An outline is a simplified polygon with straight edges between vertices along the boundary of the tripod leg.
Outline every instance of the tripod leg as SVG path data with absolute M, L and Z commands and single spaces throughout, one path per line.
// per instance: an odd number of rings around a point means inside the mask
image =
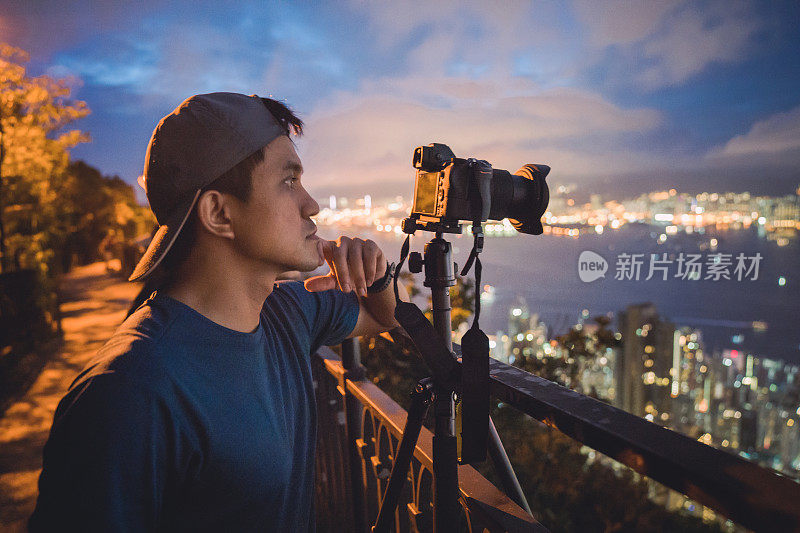
M 532 515 L 531 510 L 517 478 L 495 426 L 491 416 L 489 419 L 489 432 L 488 449 L 495 471 L 499 477 L 507 495 L 527 512 Z
M 388 532 L 392 523 L 402 489 L 406 480 L 411 461 L 427 410 L 432 398 L 432 380 L 424 379 L 418 383 L 412 395 L 412 404 L 408 412 L 406 423 L 394 462 L 388 483 L 381 502 L 378 516 L 372 530 L 374 532 Z
M 434 532 L 441 533 L 458 531 L 460 514 L 458 474 L 458 463 L 457 440 L 455 434 L 454 416 L 455 412 L 452 392 L 437 394 L 435 402 L 436 424 L 433 442 L 434 505 Z
M 457 440 L 455 436 L 433 435 L 434 490 L 434 532 L 441 533 L 458 531 L 461 510 L 459 502 Z

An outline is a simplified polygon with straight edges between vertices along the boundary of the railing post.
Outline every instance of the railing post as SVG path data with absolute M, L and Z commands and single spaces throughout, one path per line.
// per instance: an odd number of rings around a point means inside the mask
M 356 442 L 361 437 L 361 421 L 363 405 L 347 390 L 346 380 L 360 381 L 364 379 L 365 370 L 361 363 L 359 338 L 350 338 L 342 342 L 342 365 L 345 371 L 342 392 L 344 399 L 346 422 L 347 445 L 349 461 L 349 473 L 351 489 L 354 531 L 358 533 L 366 533 L 367 529 L 365 513 L 364 486 L 361 464 L 361 454 Z

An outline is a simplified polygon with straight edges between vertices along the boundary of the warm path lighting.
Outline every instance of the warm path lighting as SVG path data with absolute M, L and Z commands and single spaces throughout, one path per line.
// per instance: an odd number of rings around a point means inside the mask
M 42 448 L 47 437 L 57 404 L 78 373 L 112 334 L 124 318 L 129 305 L 141 287 L 140 283 L 130 283 L 107 274 L 104 263 L 95 263 L 75 270 L 67 276 L 62 285 L 64 300 L 61 306 L 63 317 L 64 343 L 60 351 L 54 354 L 25 396 L 9 406 L 0 421 L 0 506 L 0 531 L 23 531 L 25 522 L 33 510 L 37 494 L 37 482 L 41 466 Z M 2 504 L 6 501 L 14 501 L 14 507 Z

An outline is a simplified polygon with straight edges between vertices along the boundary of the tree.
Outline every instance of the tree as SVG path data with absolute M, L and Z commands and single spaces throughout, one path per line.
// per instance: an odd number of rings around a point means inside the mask
M 587 366 L 593 363 L 606 352 L 606 348 L 615 348 L 620 343 L 615 337 L 615 332 L 608 328 L 612 319 L 604 315 L 593 317 L 594 325 L 575 325 L 565 334 L 557 337 L 558 344 L 566 350 L 566 376 L 569 380 L 566 385 L 583 393 L 580 378 Z
M 5 272 L 12 268 L 12 257 L 16 266 L 26 261 L 45 267 L 52 257 L 53 231 L 57 226 L 59 203 L 58 191 L 62 188 L 68 161 L 68 150 L 78 144 L 89 140 L 88 135 L 78 130 L 65 130 L 67 125 L 87 115 L 89 110 L 85 102 L 70 99 L 71 90 L 68 79 L 55 79 L 49 76 L 30 77 L 24 65 L 30 59 L 25 51 L 0 43 L 0 269 Z
M 138 204 L 132 187 L 117 176 L 108 177 L 102 175 L 100 171 L 82 161 L 77 161 L 68 165 L 62 185 L 64 189 L 59 193 L 60 207 L 58 215 L 59 228 L 54 233 L 63 236 L 63 245 L 59 247 L 57 255 L 61 254 L 62 263 L 68 266 L 74 255 L 82 264 L 101 259 L 101 246 L 116 243 L 122 244 L 150 231 L 156 222 L 149 209 Z
M 597 360 L 606 353 L 608 349 L 614 349 L 619 343 L 615 337 L 615 332 L 609 328 L 612 320 L 607 316 L 602 315 L 593 318 L 592 323 L 575 325 L 565 333 L 556 337 L 552 353 L 545 357 L 541 357 L 541 352 L 536 356 L 531 355 L 518 358 L 514 361 L 514 365 L 526 371 L 593 397 L 598 398 L 596 391 L 584 391 L 581 381 L 585 370 L 591 369 L 593 365 L 597 365 Z
M 451 302 L 451 314 L 452 328 L 457 331 L 461 324 L 469 321 L 474 314 L 476 293 L 473 279 L 468 277 L 456 277 L 456 285 L 450 288 Z
M 460 325 L 470 319 L 474 312 L 475 292 L 474 283 L 472 278 L 456 276 L 456 284 L 449 289 L 451 301 L 451 316 L 452 330 L 457 331 Z M 420 288 L 420 284 L 413 274 L 403 271 L 400 275 L 400 279 L 406 287 L 409 295 L 412 300 L 416 300 L 418 296 L 424 295 L 426 304 L 423 310 L 428 319 L 432 321 L 432 306 L 430 293 L 428 288 Z

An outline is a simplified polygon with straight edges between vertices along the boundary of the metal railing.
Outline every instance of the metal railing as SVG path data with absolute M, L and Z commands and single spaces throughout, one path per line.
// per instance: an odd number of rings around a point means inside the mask
M 504 402 L 576 440 L 681 493 L 754 531 L 800 531 L 800 484 L 732 454 L 704 444 L 609 405 L 499 361 L 491 360 L 490 375 L 492 397 Z M 405 422 L 406 412 L 375 385 L 364 379 L 356 340 L 343 343 L 341 360 L 329 349 L 320 350 L 314 362 L 320 420 L 320 452 L 318 456 L 317 501 L 322 503 L 318 515 L 331 523 L 319 523 L 320 529 L 367 531 L 377 514 L 378 507 Z M 547 531 L 542 525 L 471 467 L 459 466 L 459 475 L 464 526 L 470 531 Z M 395 516 L 396 531 L 430 531 L 432 522 L 432 434 L 422 429 L 405 492 Z
M 358 361 L 356 341 L 343 344 L 343 361 L 329 349 L 323 348 L 317 353 L 313 363 L 319 414 L 319 446 L 317 456 L 317 529 L 332 531 L 368 531 L 378 512 L 379 504 L 391 470 L 393 456 L 399 444 L 406 418 L 406 412 L 374 384 L 363 379 L 363 370 Z M 548 531 L 538 522 L 470 466 L 461 465 L 458 472 L 460 484 L 460 502 L 463 510 L 462 529 L 469 531 Z M 432 433 L 423 427 L 418 441 L 408 478 L 394 518 L 395 531 L 428 531 L 432 530 L 433 494 Z

